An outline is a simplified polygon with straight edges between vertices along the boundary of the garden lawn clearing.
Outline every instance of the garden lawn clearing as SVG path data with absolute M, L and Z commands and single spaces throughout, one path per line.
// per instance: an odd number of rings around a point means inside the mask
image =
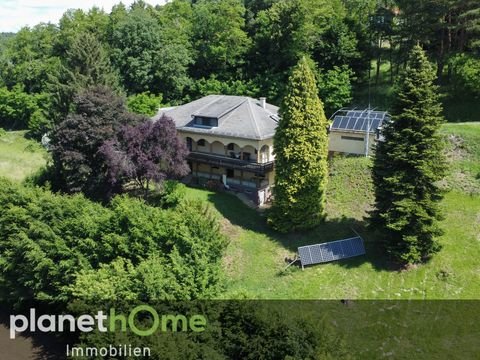
M 447 192 L 442 203 L 445 216 L 442 226 L 446 233 L 439 239 L 443 248 L 429 263 L 404 271 L 395 271 L 377 244 L 376 236 L 366 229 L 364 219 L 373 201 L 373 188 L 370 177 L 371 160 L 361 157 L 335 157 L 330 165 L 330 177 L 328 186 L 327 221 L 316 229 L 305 233 L 284 235 L 273 231 L 266 224 L 265 215 L 247 207 L 236 197 L 227 193 L 215 193 L 201 189 L 187 188 L 187 197 L 199 198 L 212 204 L 218 213 L 222 228 L 230 241 L 223 263 L 228 279 L 228 287 L 222 298 L 306 299 L 480 299 L 480 194 L 477 190 L 480 186 L 480 123 L 445 124 L 442 130 L 448 140 L 448 157 L 450 164 L 450 173 L 445 182 Z M 0 136 L 0 175 L 19 181 L 37 170 L 46 163 L 45 151 L 37 143 L 24 139 L 24 132 L 10 132 Z M 294 257 L 299 246 L 341 239 L 354 235 L 352 228 L 359 232 L 365 241 L 367 255 L 330 263 L 306 267 L 304 271 L 293 265 L 284 271 L 288 261 Z
M 31 140 L 25 138 L 25 131 L 20 131 L 2 132 L 0 128 L 0 175 L 16 181 L 20 181 L 24 179 L 46 164 L 47 153 L 38 142 Z
M 395 271 L 378 245 L 375 235 L 366 229 L 364 220 L 373 200 L 373 188 L 370 177 L 371 160 L 360 157 L 337 157 L 331 162 L 327 206 L 328 218 L 324 224 L 309 232 L 285 235 L 274 232 L 266 224 L 265 216 L 247 207 L 233 195 L 226 193 L 215 193 L 199 189 L 188 188 L 188 196 L 210 202 L 218 211 L 226 233 L 231 241 L 225 256 L 224 266 L 229 278 L 229 286 L 224 298 L 302 299 L 480 299 L 480 195 L 471 188 L 480 185 L 480 178 L 477 174 L 480 157 L 480 123 L 462 124 L 445 124 L 441 132 L 451 137 L 462 139 L 462 153 L 450 165 L 449 179 L 457 177 L 462 174 L 469 179 L 470 188 L 449 180 L 442 206 L 445 217 L 441 224 L 446 233 L 439 239 L 443 249 L 429 262 L 404 271 Z M 306 267 L 304 271 L 294 265 L 284 271 L 290 259 L 295 258 L 297 247 L 350 237 L 354 235 L 352 228 L 359 232 L 365 241 L 367 255 L 325 264 Z M 449 139 L 448 152 L 451 159 L 452 144 Z

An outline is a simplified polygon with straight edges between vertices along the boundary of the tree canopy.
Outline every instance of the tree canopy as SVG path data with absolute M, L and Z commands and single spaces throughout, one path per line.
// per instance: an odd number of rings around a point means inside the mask
M 330 97 L 322 82 L 334 82 L 339 79 L 349 79 L 353 90 L 363 86 L 369 77 L 371 60 L 376 59 L 375 85 L 378 85 L 381 66 L 388 62 L 391 83 L 405 65 L 408 52 L 417 41 L 423 46 L 429 58 L 437 64 L 437 78 L 450 96 L 475 98 L 476 93 L 475 69 L 480 55 L 478 43 L 480 8 L 475 0 L 431 0 L 425 1 L 395 0 L 379 3 L 373 0 L 255 0 L 251 1 L 175 0 L 161 6 L 153 7 L 139 0 L 129 7 L 119 3 L 108 13 L 95 7 L 87 11 L 77 9 L 68 10 L 57 24 L 40 24 L 9 36 L 0 44 L 0 85 L 10 90 L 17 84 L 23 85 L 23 91 L 29 94 L 44 94 L 53 101 L 45 109 L 47 125 L 40 132 L 53 128 L 71 109 L 73 96 L 92 84 L 112 86 L 117 93 L 133 96 L 146 92 L 159 96 L 167 103 L 174 105 L 214 92 L 236 95 L 266 96 L 271 103 L 279 105 L 286 92 L 285 86 L 291 69 L 303 55 L 311 58 L 325 78 L 316 80 L 328 111 L 349 99 L 344 88 Z
M 275 168 L 274 200 L 269 221 L 274 228 L 284 232 L 294 230 L 307 229 L 319 224 L 324 219 L 325 195 L 328 172 L 327 167 L 328 144 L 327 131 L 327 122 L 318 93 L 313 72 L 307 59 L 302 58 L 291 74 L 287 88 L 287 92 L 280 109 L 281 118 L 274 136 Z
M 180 179 L 189 173 L 189 168 L 186 162 L 188 150 L 184 141 L 177 134 L 175 124 L 171 118 L 163 116 L 154 122 L 148 121 L 132 126 L 124 126 L 115 138 L 106 141 L 97 151 L 105 158 L 108 178 L 114 188 L 133 180 L 147 194 L 151 183 L 161 183 L 167 179 Z
M 112 189 L 105 174 L 107 164 L 98 152 L 101 146 L 107 141 L 115 139 L 122 126 L 141 122 L 142 118 L 127 111 L 123 99 L 118 97 L 107 88 L 103 87 L 94 87 L 74 97 L 75 112 L 68 115 L 58 126 L 52 135 L 51 148 L 54 168 L 57 181 L 61 184 L 61 190 L 72 193 L 81 192 L 95 198 L 101 198 L 109 195 L 119 189 Z
M 395 101 L 392 111 L 392 120 L 384 126 L 383 134 L 385 139 L 379 143 L 376 150 L 373 171 L 373 182 L 375 186 L 375 208 L 371 216 L 371 224 L 383 234 L 386 248 L 395 260 L 404 264 L 414 264 L 425 260 L 440 249 L 437 238 L 442 232 L 438 223 L 441 218 L 439 203 L 443 195 L 437 183 L 444 176 L 446 168 L 443 150 L 443 140 L 438 132 L 443 120 L 437 87 L 434 83 L 435 72 L 421 47 L 416 45 L 410 55 L 406 70 L 397 84 Z

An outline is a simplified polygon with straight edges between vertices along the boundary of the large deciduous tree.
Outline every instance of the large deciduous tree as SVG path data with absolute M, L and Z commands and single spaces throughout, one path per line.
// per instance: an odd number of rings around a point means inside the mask
M 155 10 L 148 6 L 144 7 L 138 2 L 125 17 L 121 7 L 116 9 L 116 19 L 112 19 L 111 30 L 111 41 L 113 49 L 112 59 L 114 64 L 119 71 L 125 87 L 130 94 L 148 91 L 157 94 L 161 93 L 165 99 L 170 100 L 181 98 L 184 88 L 189 85 L 188 66 L 193 62 L 188 35 L 188 14 L 183 15 L 170 19 L 166 9 L 160 13 L 161 24 L 155 16 Z M 174 26 L 174 24 L 183 24 L 183 26 Z
M 328 173 L 327 166 L 328 145 L 327 130 L 327 122 L 312 71 L 309 62 L 306 58 L 302 58 L 293 71 L 290 77 L 286 95 L 281 105 L 280 112 L 281 117 L 274 138 L 274 148 L 276 159 L 276 172 L 274 192 L 274 201 L 269 221 L 274 228 L 283 232 L 300 229 L 310 228 L 318 224 L 324 219 L 325 191 Z
M 109 179 L 113 186 L 129 181 L 133 181 L 147 193 L 151 182 L 159 183 L 166 179 L 175 179 L 180 178 L 188 174 L 189 170 L 186 160 L 188 150 L 185 143 L 177 134 L 175 124 L 171 118 L 163 116 L 156 121 L 147 121 L 136 126 L 126 126 L 121 130 L 117 139 L 108 141 L 101 147 L 100 152 L 106 159 Z
M 212 73 L 217 75 L 222 78 L 229 78 L 229 75 L 235 74 L 244 63 L 244 57 L 251 43 L 251 41 L 244 30 L 245 24 L 244 16 L 245 12 L 245 8 L 242 1 L 238 0 L 212 1 L 206 0 L 199 0 L 194 7 L 194 15 L 193 20 L 195 24 L 193 38 L 194 45 L 198 55 L 196 66 L 196 73 L 197 77 L 207 77 Z
M 39 24 L 30 29 L 26 27 L 17 32 L 5 45 L 0 54 L 0 77 L 5 85 L 10 88 L 18 84 L 24 86 L 26 93 L 36 93 L 45 91 L 47 82 L 49 77 L 57 72 L 60 65 L 60 58 L 55 56 L 54 48 L 58 35 L 58 30 L 54 24 Z
M 441 218 L 439 203 L 442 197 L 437 182 L 443 177 L 446 168 L 443 150 L 443 141 L 438 131 L 442 122 L 441 109 L 438 93 L 438 87 L 433 84 L 435 72 L 422 49 L 417 45 L 413 49 L 410 55 L 407 68 L 397 85 L 395 100 L 392 110 L 392 120 L 385 125 L 383 130 L 385 141 L 379 143 L 374 160 L 373 175 L 375 187 L 375 209 L 371 214 L 371 224 L 382 233 L 387 250 L 396 261 L 405 264 L 420 263 L 438 251 L 440 247 L 435 238 L 442 233 L 437 220 Z
M 105 174 L 107 165 L 97 150 L 107 141 L 115 138 L 123 125 L 139 123 L 142 118 L 127 111 L 123 100 L 106 87 L 94 87 L 76 96 L 74 100 L 75 111 L 67 116 L 57 127 L 52 136 L 52 155 L 57 178 L 63 191 L 71 193 L 76 192 L 82 192 L 92 198 L 102 198 L 111 194 L 113 190 L 110 185 Z
M 254 42 L 249 61 L 249 70 L 261 87 L 264 94 L 277 101 L 285 93 L 284 85 L 287 81 L 290 68 L 294 66 L 303 55 L 308 54 L 323 70 L 329 70 L 336 66 L 347 64 L 359 57 L 355 35 L 344 22 L 345 18 L 345 9 L 343 4 L 339 1 L 309 0 L 282 0 L 274 2 L 272 6 L 257 13 L 254 23 L 250 26 Z

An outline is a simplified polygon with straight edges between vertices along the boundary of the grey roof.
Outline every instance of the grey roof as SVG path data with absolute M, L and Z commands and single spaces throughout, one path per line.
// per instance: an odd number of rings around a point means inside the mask
M 159 118 L 164 114 L 174 119 L 178 131 L 183 131 L 208 134 L 259 140 L 273 137 L 278 123 L 278 107 L 267 103 L 264 109 L 262 107 L 260 101 L 249 97 L 239 96 L 215 95 L 209 95 L 194 101 L 169 110 L 165 110 L 161 109 L 153 119 L 154 120 Z M 193 116 L 209 117 L 218 119 L 218 127 L 203 127 L 193 125 Z
M 337 112 L 330 127 L 330 131 L 344 131 L 362 133 L 375 133 L 377 129 L 381 127 L 384 121 L 389 118 L 388 112 L 366 109 L 364 110 L 342 110 Z

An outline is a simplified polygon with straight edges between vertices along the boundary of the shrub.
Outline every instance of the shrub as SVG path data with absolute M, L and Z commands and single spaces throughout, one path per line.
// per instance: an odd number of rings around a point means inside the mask
M 127 106 L 130 111 L 142 115 L 151 116 L 155 115 L 158 111 L 161 105 L 162 99 L 162 95 L 155 95 L 148 92 L 145 92 L 128 97 L 127 102 Z
M 38 106 L 35 97 L 24 92 L 22 86 L 16 86 L 11 90 L 9 90 L 5 87 L 0 89 L 0 127 L 2 127 L 14 130 L 19 129 L 27 129 L 30 118 L 34 112 L 38 110 Z
M 163 207 L 174 207 L 178 205 L 185 198 L 186 192 L 186 186 L 178 181 L 172 180 L 167 180 L 162 184 L 162 188 L 160 202 Z
M 141 300 L 184 299 L 208 298 L 217 294 L 222 287 L 223 281 L 220 263 L 226 243 L 220 232 L 216 217 L 205 204 L 194 202 L 183 202 L 177 208 L 167 210 L 147 205 L 143 201 L 125 196 L 113 198 L 111 206 L 106 207 L 87 199 L 82 195 L 67 196 L 57 195 L 39 188 L 16 185 L 5 179 L 0 179 L 0 254 L 0 301 L 21 305 L 31 301 L 55 304 L 63 306 L 74 298 L 99 300 L 125 298 Z
M 480 59 L 479 59 L 463 54 L 455 56 L 451 59 L 450 64 L 452 68 L 454 91 L 457 96 L 461 96 L 466 93 L 473 96 L 478 97 L 480 96 Z

